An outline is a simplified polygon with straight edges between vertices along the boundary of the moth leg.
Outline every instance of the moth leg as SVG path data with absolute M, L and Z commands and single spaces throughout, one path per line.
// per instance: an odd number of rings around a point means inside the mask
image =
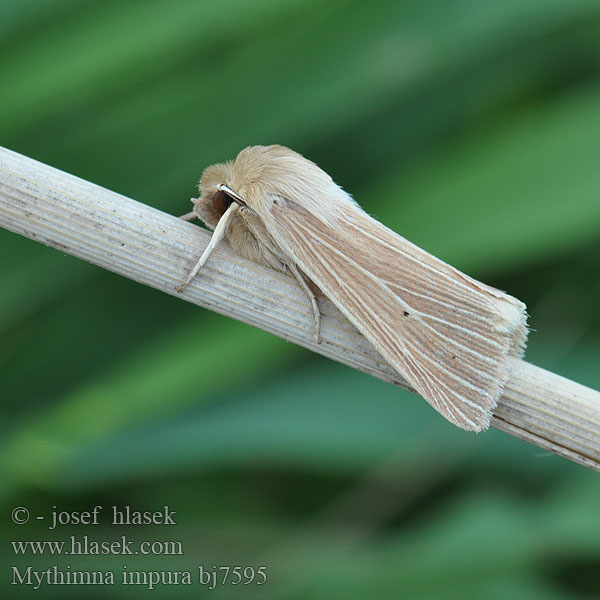
M 290 270 L 308 297 L 311 303 L 313 311 L 315 323 L 314 337 L 317 344 L 320 344 L 320 312 L 315 294 L 312 291 L 308 285 L 304 277 L 294 263 L 289 263 L 288 266 Z
M 185 214 L 179 217 L 181 219 L 186 221 L 190 221 L 196 218 L 197 218 L 197 216 L 195 212 L 193 211 L 190 212 Z
M 224 237 L 232 215 L 239 209 L 239 205 L 236 203 L 232 203 L 223 215 L 217 224 L 210 240 L 202 255 L 192 270 L 187 276 L 180 286 L 176 288 L 177 292 L 181 293 L 193 279 L 204 264 L 220 240 Z

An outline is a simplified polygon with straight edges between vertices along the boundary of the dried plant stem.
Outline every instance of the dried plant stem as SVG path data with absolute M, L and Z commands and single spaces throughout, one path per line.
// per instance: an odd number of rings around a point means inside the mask
M 375 350 L 327 299 L 319 298 L 322 319 L 319 345 L 315 342 L 313 312 L 309 300 L 294 278 L 283 275 L 237 257 L 223 244 L 219 245 L 201 272 L 180 295 L 176 291 L 208 243 L 210 234 L 195 225 L 8 150 L 0 147 L 0 226 L 185 300 L 253 325 L 340 362 L 405 388 L 411 389 L 381 358 Z M 521 360 L 513 359 L 511 376 L 492 420 L 494 427 L 600 472 L 600 393 Z

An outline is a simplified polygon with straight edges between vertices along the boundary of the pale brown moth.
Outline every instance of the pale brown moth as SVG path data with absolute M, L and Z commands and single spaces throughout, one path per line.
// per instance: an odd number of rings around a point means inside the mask
M 507 294 L 473 279 L 416 246 L 371 217 L 317 165 L 290 149 L 277 145 L 247 147 L 234 160 L 210 166 L 203 172 L 192 215 L 200 218 L 214 233 L 203 255 L 178 290 L 182 291 L 197 273 L 219 240 L 226 237 L 234 251 L 241 256 L 271 268 L 292 273 L 310 299 L 315 319 L 315 336 L 318 341 L 320 315 L 317 301 L 309 285 L 313 282 L 373 345 L 397 372 L 444 417 L 464 430 L 479 431 L 486 429 L 509 375 L 508 357 L 523 355 L 527 336 L 526 308 L 523 303 Z

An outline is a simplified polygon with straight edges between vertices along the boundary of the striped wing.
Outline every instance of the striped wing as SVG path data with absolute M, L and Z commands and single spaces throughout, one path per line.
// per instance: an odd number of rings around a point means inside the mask
M 398 372 L 438 411 L 449 420 L 463 429 L 480 431 L 488 427 L 492 413 L 508 378 L 507 357 L 522 354 L 527 335 L 525 305 L 514 298 L 469 277 L 424 251 L 384 226 L 349 201 L 343 217 L 335 224 L 326 224 L 296 202 L 286 200 L 273 204 L 269 232 L 282 248 Z

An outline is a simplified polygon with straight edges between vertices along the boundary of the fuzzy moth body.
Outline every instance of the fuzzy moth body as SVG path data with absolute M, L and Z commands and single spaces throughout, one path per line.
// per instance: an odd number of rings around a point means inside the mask
M 479 431 L 486 429 L 509 375 L 507 358 L 523 354 L 527 336 L 525 304 L 509 295 L 475 280 L 416 246 L 371 217 L 319 167 L 292 150 L 281 146 L 253 146 L 242 150 L 235 160 L 210 166 L 204 171 L 200 184 L 200 197 L 194 200 L 194 212 L 214 233 L 210 246 L 179 289 L 183 289 L 197 272 L 221 237 L 226 237 L 234 251 L 241 256 L 274 269 L 292 272 L 310 298 L 312 293 L 304 277 L 315 284 L 398 372 L 439 412 L 452 423 L 466 430 Z M 314 294 L 311 300 L 315 317 L 317 338 L 319 313 Z

